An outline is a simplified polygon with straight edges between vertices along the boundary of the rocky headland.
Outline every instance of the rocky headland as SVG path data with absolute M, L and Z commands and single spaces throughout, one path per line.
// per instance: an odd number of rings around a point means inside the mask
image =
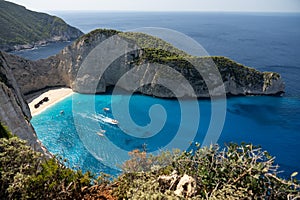
M 222 95 L 222 87 L 227 95 L 277 95 L 284 92 L 284 84 L 279 74 L 272 72 L 260 72 L 252 68 L 244 66 L 224 57 L 196 57 L 188 55 L 160 39 L 140 33 L 123 33 L 113 30 L 103 30 L 99 29 L 82 36 L 71 45 L 62 50 L 59 54 L 42 60 L 32 61 L 3 52 L 0 53 L 1 87 L 0 121 L 8 126 L 10 130 L 35 146 L 37 145 L 35 133 L 30 124 L 31 115 L 24 97 L 29 94 L 46 88 L 59 86 L 68 87 L 79 93 L 105 93 L 107 87 L 117 85 L 126 90 L 163 98 L 186 97 L 206 97 Z M 221 82 L 211 69 L 212 65 L 216 68 L 221 78 Z M 185 88 L 184 80 L 193 88 L 193 92 Z M 90 70 L 86 73 L 81 73 L 81 69 L 87 66 Z M 130 76 L 120 78 L 130 70 Z M 171 89 L 164 86 L 176 85 Z M 153 48 L 153 44 L 158 47 L 162 49 Z
M 136 33 L 122 33 L 112 30 L 96 30 L 81 37 L 72 44 L 64 49 L 58 54 L 49 58 L 36 61 L 32 61 L 13 55 L 2 53 L 10 68 L 23 94 L 26 94 L 46 88 L 60 86 L 72 88 L 75 92 L 84 93 L 105 93 L 108 86 L 114 86 L 127 71 L 132 70 L 132 74 L 125 84 L 117 85 L 128 91 L 134 87 L 130 84 L 138 81 L 141 86 L 134 91 L 158 97 L 174 98 L 174 91 L 169 91 L 161 86 L 166 82 L 171 82 L 178 83 L 178 97 L 187 97 L 192 94 L 185 93 L 184 89 L 180 87 L 180 79 L 185 78 L 193 88 L 197 97 L 209 97 L 208 84 L 212 85 L 216 95 L 218 95 L 217 88 L 221 83 L 224 83 L 226 94 L 235 95 L 276 95 L 284 92 L 284 84 L 279 74 L 272 72 L 261 72 L 237 63 L 225 57 L 196 57 L 190 56 L 159 39 L 146 35 L 136 34 L 137 38 L 148 42 L 149 44 L 158 43 L 161 48 L 166 50 L 153 49 L 144 44 L 132 41 L 132 36 Z M 84 74 L 80 71 L 82 67 L 86 67 L 86 60 L 88 60 L 88 64 L 91 69 Z M 216 75 L 212 69 L 214 66 L 217 70 L 222 80 L 216 82 Z M 119 47 L 118 51 L 124 54 L 120 56 L 114 54 L 116 47 Z M 160 65 L 167 66 L 166 69 L 154 69 Z M 96 48 L 100 49 L 93 58 L 91 56 Z M 90 91 L 89 84 L 98 86 L 94 89 Z M 101 48 L 103 41 L 110 41 Z M 119 45 L 123 40 L 131 42 L 125 42 L 123 46 Z M 100 75 L 97 71 L 103 71 L 101 77 L 97 77 Z M 174 69 L 176 73 L 171 73 L 170 70 Z M 89 73 L 94 69 L 96 73 Z
M 45 45 L 49 43 L 63 41 L 70 41 L 76 39 L 83 34 L 81 31 L 65 23 L 61 18 L 43 13 L 36 12 L 29 10 L 22 6 L 9 2 L 2 0 L 0 0 L 0 27 L 1 25 L 0 34 L 0 50 L 5 51 L 12 51 L 16 50 L 29 49 L 33 48 L 37 46 Z

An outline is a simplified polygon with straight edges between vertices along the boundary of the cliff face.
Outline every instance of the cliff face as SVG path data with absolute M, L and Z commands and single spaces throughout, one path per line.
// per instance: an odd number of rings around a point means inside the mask
M 57 17 L 48 15 L 49 14 L 35 12 L 28 10 L 24 7 L 13 3 L 2 0 L 0 0 L 0 27 L 1 25 L 0 34 L 0 50 L 6 51 L 10 51 L 24 49 L 32 48 L 37 45 L 42 45 L 51 42 L 72 40 L 76 39 L 83 34 L 81 31 L 67 24 L 61 19 Z
M 223 57 L 192 57 L 177 49 L 162 40 L 145 35 L 136 33 L 122 33 L 110 30 L 96 30 L 91 33 L 82 37 L 55 57 L 60 60 L 57 69 L 65 69 L 60 74 L 65 74 L 64 77 L 69 76 L 69 81 L 66 85 L 81 93 L 105 92 L 107 86 L 114 85 L 119 81 L 118 86 L 126 90 L 140 92 L 144 94 L 167 98 L 196 96 L 197 97 L 208 97 L 211 95 L 222 95 L 222 90 L 220 84 L 224 83 L 225 93 L 233 95 L 274 95 L 284 92 L 284 84 L 279 74 L 270 72 L 260 72 L 252 68 L 246 67 L 227 58 Z M 78 72 L 79 68 L 88 65 L 89 73 Z M 188 89 L 185 80 L 191 85 L 195 93 Z M 152 43 L 154 47 L 158 46 L 164 50 L 154 50 Z M 220 73 L 220 81 L 216 75 L 216 71 Z M 97 89 L 91 91 L 91 87 L 97 85 Z M 125 76 L 121 79 L 122 76 L 130 71 L 130 75 Z M 104 71 L 100 79 L 99 77 L 100 71 Z M 137 88 L 136 85 L 141 86 Z
M 30 111 L 28 106 L 24 99 L 23 95 L 20 91 L 17 83 L 2 53 L 0 51 L 0 113 L 0 119 L 1 123 L 7 126 L 12 133 L 17 135 L 22 139 L 27 140 L 29 145 L 38 151 L 43 152 L 42 147 L 40 143 L 37 139 L 35 132 L 29 121 L 31 117 Z
M 18 56 L 9 54 L 2 52 L 2 55 L 5 59 L 9 67 L 13 73 L 15 78 L 22 93 L 26 95 L 28 93 L 36 91 L 47 87 L 62 86 L 66 86 L 65 82 L 62 78 L 60 71 L 63 70 L 57 68 L 59 60 L 54 59 L 50 58 L 45 60 L 33 61 L 28 60 Z
M 196 96 L 197 97 L 208 97 L 211 95 L 222 95 L 223 82 L 226 93 L 232 95 L 274 95 L 284 92 L 284 84 L 279 74 L 270 72 L 260 72 L 252 68 L 246 67 L 227 58 L 223 57 L 192 57 L 160 40 L 149 36 L 145 36 L 137 42 L 132 40 L 132 34 L 128 35 L 112 30 L 97 30 L 83 36 L 71 45 L 67 47 L 60 53 L 47 59 L 36 61 L 31 61 L 11 55 L 6 54 L 4 55 L 11 68 L 23 94 L 53 86 L 64 86 L 72 88 L 74 91 L 82 93 L 98 93 L 105 92 L 107 86 L 116 85 L 119 80 L 118 86 L 126 90 L 140 92 L 144 94 L 167 98 Z M 156 50 L 144 44 L 144 41 L 150 41 L 150 43 L 155 43 L 167 50 Z M 195 93 L 191 92 L 187 87 L 187 83 L 191 85 Z M 218 71 L 221 82 L 218 78 L 217 75 L 213 69 Z M 88 69 L 86 72 L 82 73 L 84 66 Z M 130 75 L 125 76 L 121 79 L 122 76 L 130 71 Z M 143 47 L 138 49 L 143 42 Z M 135 85 L 142 86 L 137 88 Z

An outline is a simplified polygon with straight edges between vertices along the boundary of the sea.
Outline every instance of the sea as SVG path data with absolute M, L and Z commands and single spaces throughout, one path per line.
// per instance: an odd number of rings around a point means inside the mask
M 102 172 L 117 176 L 121 171 L 120 165 L 131 156 L 127 154 L 134 149 L 145 150 L 150 153 L 158 153 L 162 150 L 170 150 L 177 147 L 183 150 L 189 150 L 192 142 L 197 142 L 207 145 L 205 138 L 212 138 L 222 148 L 231 142 L 238 143 L 251 143 L 267 151 L 276 158 L 274 163 L 279 165 L 280 175 L 287 178 L 295 171 L 300 172 L 300 36 L 300 13 L 262 13 L 196 12 L 69 12 L 51 12 L 62 18 L 68 23 L 86 33 L 98 28 L 116 29 L 123 31 L 128 31 L 145 27 L 164 28 L 182 33 L 196 41 L 211 55 L 225 56 L 245 65 L 250 66 L 261 71 L 272 71 L 280 73 L 285 83 L 286 92 L 282 97 L 264 96 L 231 97 L 224 100 L 201 99 L 196 101 L 175 99 L 171 100 L 162 99 L 138 94 L 128 94 L 122 91 L 116 92 L 112 89 L 102 95 L 93 95 L 75 94 L 61 101 L 40 114 L 33 117 L 31 121 L 39 138 L 52 154 L 66 158 L 69 167 L 85 171 L 89 170 L 96 174 Z M 55 54 L 71 42 L 56 43 L 30 50 L 17 51 L 13 53 L 33 60 L 44 58 Z M 112 118 L 119 121 L 118 126 L 112 123 Z M 109 112 L 102 109 L 108 108 Z

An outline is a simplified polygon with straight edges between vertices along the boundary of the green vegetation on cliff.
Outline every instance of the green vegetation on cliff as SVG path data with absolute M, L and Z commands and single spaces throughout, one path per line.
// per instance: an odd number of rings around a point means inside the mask
M 169 43 L 157 37 L 137 32 L 123 32 L 119 33 L 119 35 L 130 43 L 132 43 L 136 44 L 139 48 L 147 50 L 148 48 L 149 52 L 149 56 L 151 54 L 157 54 L 157 55 L 161 54 L 161 57 L 167 59 L 168 56 L 169 58 L 169 53 L 172 53 L 173 57 L 175 54 L 179 57 L 188 56 L 184 51 L 180 50 Z M 155 51 L 151 52 L 151 50 L 156 50 L 156 53 Z
M 12 135 L 6 126 L 4 126 L 0 121 L 0 138 L 11 138 L 12 136 Z
M 28 10 L 24 7 L 13 3 L 2 0 L 0 0 L 0 50 L 13 50 L 13 45 L 21 45 L 37 43 L 37 42 L 42 41 L 69 40 L 76 39 L 83 33 L 79 30 L 66 24 L 63 20 L 57 17 L 48 15 L 49 14 L 40 13 Z
M 53 158 L 51 159 L 47 159 L 41 154 L 32 150 L 29 146 L 26 146 L 26 142 L 15 137 L 8 138 L 0 138 L 0 199 L 82 199 L 83 195 L 82 188 L 91 185 L 91 175 L 88 173 L 84 174 L 80 171 L 74 171 L 66 167 Z
M 300 185 L 294 177 L 297 173 L 293 173 L 290 180 L 285 180 L 278 177 L 278 166 L 274 166 L 274 159 L 265 151 L 250 144 L 231 144 L 221 150 L 217 145 L 201 148 L 196 142 L 194 151 L 178 153 L 179 152 L 164 152 L 160 155 L 156 156 L 148 155 L 144 152 L 134 151 L 131 155 L 131 159 L 123 164 L 123 169 L 124 173 L 115 181 L 119 187 L 114 188 L 113 192 L 118 198 L 131 199 L 212 199 L 216 200 L 231 199 L 295 199 L 300 197 Z M 164 162 L 162 166 L 160 163 L 167 160 L 170 163 L 166 165 Z
M 226 75 L 230 74 L 239 80 L 244 80 L 243 85 L 247 85 L 261 80 L 263 85 L 264 75 L 270 78 L 275 78 L 277 79 L 281 77 L 278 73 L 270 72 L 261 73 L 253 68 L 247 67 L 232 60 L 228 58 L 221 56 L 214 56 L 200 57 L 192 56 L 177 48 L 165 41 L 159 38 L 149 35 L 143 33 L 133 32 L 122 32 L 111 30 L 99 29 L 88 34 L 89 37 L 100 32 L 103 33 L 110 33 L 105 35 L 111 36 L 117 34 L 121 37 L 129 42 L 129 43 L 137 45 L 143 51 L 142 55 L 136 58 L 135 61 L 138 64 L 145 62 L 158 63 L 163 64 L 174 63 L 174 66 L 185 68 L 193 68 L 192 63 L 198 63 L 200 62 L 199 66 L 203 65 L 203 63 L 209 63 L 211 59 L 214 63 L 218 69 L 222 76 L 223 81 L 228 81 Z
M 80 41 L 84 41 L 86 44 L 93 43 L 94 40 L 98 38 L 95 38 L 95 36 L 106 36 L 107 38 L 120 33 L 122 32 L 116 30 L 110 29 L 96 29 L 88 33 L 83 35 L 79 38 L 78 39 L 76 42 L 78 43 Z
M 163 152 L 159 155 L 155 156 L 137 150 L 130 152 L 131 158 L 122 165 L 123 173 L 113 181 L 103 174 L 96 179 L 89 173 L 84 174 L 80 171 L 74 171 L 64 166 L 64 162 L 60 162 L 54 158 L 48 159 L 26 146 L 26 142 L 15 137 L 0 139 L 0 199 L 7 199 L 217 199 L 291 199 L 300 197 L 300 185 L 294 177 L 298 173 L 293 173 L 288 181 L 277 176 L 278 166 L 274 166 L 274 159 L 266 152 L 250 144 L 237 145 L 232 143 L 223 150 L 216 146 L 201 148 L 196 144 L 193 152 L 182 152 L 178 151 L 168 152 Z

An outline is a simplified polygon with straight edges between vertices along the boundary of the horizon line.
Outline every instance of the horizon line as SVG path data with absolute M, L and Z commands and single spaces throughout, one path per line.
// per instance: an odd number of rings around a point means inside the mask
M 62 10 L 58 9 L 60 10 L 49 10 L 39 11 L 42 12 L 57 12 L 55 11 L 62 12 L 157 12 L 155 13 L 164 12 L 191 12 L 189 13 L 198 12 L 205 12 L 224 13 L 293 13 L 297 14 L 298 12 L 300 15 L 300 11 L 279 11 L 281 10 L 273 11 L 239 11 L 231 10 L 233 11 L 227 10 L 229 11 L 225 10 L 74 10 Z

